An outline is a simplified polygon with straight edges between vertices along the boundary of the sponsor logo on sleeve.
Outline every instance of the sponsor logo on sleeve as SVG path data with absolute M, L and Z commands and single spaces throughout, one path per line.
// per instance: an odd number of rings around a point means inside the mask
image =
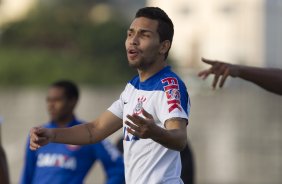
M 175 109 L 179 109 L 181 112 L 182 110 L 180 103 L 180 100 L 181 96 L 179 90 L 178 80 L 177 79 L 172 77 L 167 77 L 169 78 L 165 78 L 160 81 L 164 84 L 164 88 L 163 86 L 167 99 L 167 102 L 169 106 L 169 110 L 168 108 L 169 113 L 173 111 Z

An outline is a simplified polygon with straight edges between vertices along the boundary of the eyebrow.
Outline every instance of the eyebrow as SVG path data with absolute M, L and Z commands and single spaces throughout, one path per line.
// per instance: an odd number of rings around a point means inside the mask
M 148 33 L 146 32 L 150 33 L 153 33 L 153 31 L 146 29 L 139 29 L 141 30 L 137 30 L 142 33 Z M 136 31 L 132 28 L 129 28 L 128 31 L 129 32 L 133 32 Z

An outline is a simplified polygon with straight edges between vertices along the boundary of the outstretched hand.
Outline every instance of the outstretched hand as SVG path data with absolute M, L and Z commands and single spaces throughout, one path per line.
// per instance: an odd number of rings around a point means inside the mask
M 43 146 L 49 143 L 52 137 L 54 137 L 52 134 L 51 130 L 46 128 L 40 127 L 33 127 L 30 131 L 30 149 L 32 150 L 36 150 L 42 146 Z
M 143 114 L 145 118 L 141 117 L 136 114 L 131 115 L 127 115 L 127 118 L 131 121 L 125 121 L 125 124 L 128 126 L 127 131 L 133 135 L 144 139 L 149 138 L 153 138 L 154 135 L 156 135 L 156 130 L 157 132 L 159 127 L 155 124 L 153 117 L 153 116 L 143 109 L 142 110 L 142 114 Z
M 218 81 L 220 89 L 224 84 L 228 76 L 237 77 L 238 75 L 238 66 L 219 61 L 202 58 L 202 61 L 207 64 L 211 65 L 210 69 L 204 70 L 198 73 L 198 76 L 204 78 L 202 79 L 206 79 L 210 74 L 214 74 L 215 75 L 214 78 L 212 85 L 213 88 L 215 89 L 217 85 Z M 219 82 L 219 78 L 220 78 L 220 82 Z

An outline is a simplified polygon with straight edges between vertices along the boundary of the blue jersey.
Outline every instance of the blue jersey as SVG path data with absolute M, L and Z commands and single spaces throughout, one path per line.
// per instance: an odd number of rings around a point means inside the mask
M 29 148 L 29 138 L 28 140 L 26 148 L 25 162 L 21 179 L 20 184 L 82 184 L 85 177 L 90 169 L 97 159 L 100 160 L 106 173 L 106 184 L 119 184 L 124 183 L 124 167 L 122 155 L 119 152 L 110 142 L 105 140 L 95 144 L 81 146 L 51 143 L 35 151 L 31 151 Z M 43 126 L 47 128 L 58 128 L 54 122 L 51 122 Z M 75 119 L 67 125 L 69 127 L 80 124 L 82 123 Z

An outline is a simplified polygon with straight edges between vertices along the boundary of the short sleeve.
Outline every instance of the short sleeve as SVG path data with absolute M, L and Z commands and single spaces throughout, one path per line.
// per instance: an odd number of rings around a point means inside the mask
M 123 97 L 124 91 L 123 91 L 120 96 L 119 99 L 114 102 L 108 109 L 108 111 L 112 112 L 115 115 L 121 119 L 123 118 L 123 112 L 124 102 Z
M 160 91 L 160 92 L 156 100 L 157 100 L 156 104 L 158 104 L 156 107 L 156 114 L 158 118 L 164 126 L 165 121 L 171 118 L 179 117 L 180 118 L 189 119 L 190 109 L 190 101 L 186 86 L 185 85 L 182 81 L 177 79 L 177 78 L 172 77 L 169 77 L 162 79 L 162 83 L 163 91 Z

